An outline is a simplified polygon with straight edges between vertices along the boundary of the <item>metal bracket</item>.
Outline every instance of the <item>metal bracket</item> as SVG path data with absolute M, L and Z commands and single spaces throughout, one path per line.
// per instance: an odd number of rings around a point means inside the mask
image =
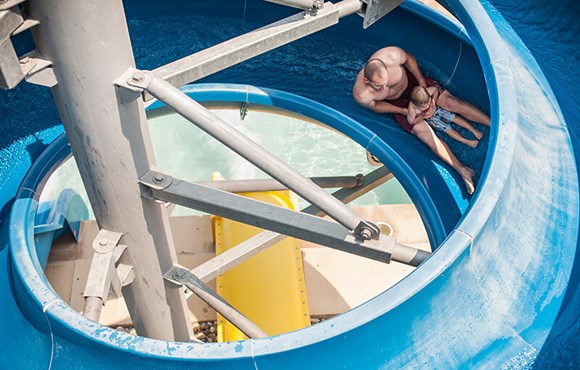
M 161 173 L 151 169 L 140 178 L 139 181 L 142 184 L 152 189 L 161 190 L 166 188 L 170 186 L 173 182 L 173 178 L 166 174 Z
M 123 234 L 122 233 L 101 229 L 92 244 L 92 246 L 95 252 L 103 254 L 112 252 L 117 245 L 119 241 Z
M 118 87 L 118 93 L 122 102 L 127 103 L 131 102 L 141 97 L 144 93 L 144 91 L 152 78 L 152 73 L 149 71 L 142 71 L 135 68 L 131 67 L 126 72 L 113 82 L 114 86 Z
M 23 23 L 23 19 L 18 9 L 13 2 L 4 3 L 0 0 L 0 87 L 6 89 L 10 89 L 16 86 L 24 77 L 19 64 L 17 55 L 10 38 L 13 32 Z
M 26 0 L 0 0 L 0 11 L 6 10 L 19 4 L 25 1 Z
M 390 12 L 398 6 L 404 1 L 402 0 L 362 0 L 363 4 L 364 4 L 359 14 L 364 17 L 363 26 L 363 30 L 369 27 L 381 18 Z
M 53 87 L 58 83 L 52 67 L 52 62 L 43 58 L 38 52 L 35 51 L 26 55 L 20 59 L 20 65 L 22 70 L 25 75 L 25 78 L 27 82 L 38 85 L 48 87 Z
M 119 297 L 121 294 L 121 287 L 129 284 L 134 280 L 133 267 L 129 265 L 121 264 L 115 269 L 115 265 L 120 259 L 127 247 L 126 245 L 118 244 L 123 234 L 103 229 L 101 229 L 92 244 L 92 246 L 95 252 L 92 260 L 86 285 L 83 293 L 85 297 L 99 297 L 104 303 L 108 298 Z
M 380 233 L 380 228 L 374 223 L 366 220 L 362 220 L 353 231 L 354 235 L 362 240 L 368 240 L 373 239 L 378 241 Z

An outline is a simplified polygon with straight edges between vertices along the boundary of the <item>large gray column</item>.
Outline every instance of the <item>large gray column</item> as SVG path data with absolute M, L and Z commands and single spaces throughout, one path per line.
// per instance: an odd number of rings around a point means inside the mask
M 123 7 L 121 0 L 28 0 L 27 5 L 33 18 L 41 21 L 34 34 L 38 49 L 46 58 L 51 60 L 58 83 L 52 90 L 76 161 L 98 223 L 101 228 L 123 233 L 122 243 L 128 246 L 126 256 L 134 266 L 135 280 L 122 291 L 136 329 L 140 335 L 159 339 L 187 341 L 190 337 L 191 327 L 185 298 L 173 284 L 163 281 L 162 272 L 169 270 L 176 258 L 165 207 L 142 197 L 137 180 L 155 163 L 142 101 L 120 104 L 113 82 L 131 67 L 135 66 Z

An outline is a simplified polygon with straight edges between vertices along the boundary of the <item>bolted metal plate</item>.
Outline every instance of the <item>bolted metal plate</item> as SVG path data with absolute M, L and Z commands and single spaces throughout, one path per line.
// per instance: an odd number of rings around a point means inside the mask
M 364 9 L 362 14 L 364 18 L 363 25 L 363 29 L 367 28 L 401 4 L 404 0 L 363 0 L 363 3 L 367 3 L 366 7 L 363 6 L 363 10 Z

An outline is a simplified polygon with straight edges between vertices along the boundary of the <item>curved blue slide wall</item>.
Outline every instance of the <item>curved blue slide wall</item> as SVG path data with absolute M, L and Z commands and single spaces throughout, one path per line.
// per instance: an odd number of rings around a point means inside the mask
M 465 9 L 457 2 L 449 2 L 467 28 L 482 63 L 478 63 L 462 32 L 450 33 L 433 27 L 429 18 L 399 10 L 366 32 L 360 30 L 360 19 L 351 18 L 322 36 L 345 35 L 371 49 L 395 42 L 415 53 L 424 66 L 433 60 L 430 71 L 438 77 L 452 76 L 448 86 L 484 108 L 490 103 L 493 128 L 486 162 L 467 156 L 461 158 L 478 169 L 481 179 L 475 200 L 435 255 L 403 282 L 368 303 L 337 318 L 308 329 L 267 339 L 236 343 L 197 345 L 163 342 L 130 336 L 96 325 L 73 312 L 48 289 L 37 265 L 21 249 L 33 244 L 30 225 L 34 222 L 34 176 L 46 172 L 41 162 L 30 170 L 30 183 L 25 183 L 18 198 L 29 203 L 23 205 L 13 197 L 34 158 L 61 130 L 45 89 L 21 85 L 16 91 L 2 92 L 1 108 L 7 135 L 0 138 L 2 154 L 0 168 L 1 244 L 2 340 L 1 359 L 14 368 L 124 368 L 175 368 L 196 362 L 200 368 L 381 368 L 419 367 L 450 368 L 473 366 L 493 368 L 527 368 L 539 353 L 546 366 L 567 368 L 570 362 L 550 362 L 553 358 L 574 361 L 575 354 L 541 351 L 547 336 L 556 343 L 577 329 L 577 262 L 574 266 L 578 229 L 578 179 L 566 119 L 558 109 L 559 93 L 573 90 L 550 88 L 540 68 L 507 22 L 489 5 L 465 1 Z M 247 75 L 234 68 L 213 78 L 231 82 L 246 82 L 296 92 L 343 111 L 376 132 L 404 159 L 410 155 L 427 157 L 424 148 L 411 137 L 385 126 L 383 121 L 344 99 L 323 95 L 310 80 L 313 75 L 281 74 L 274 69 Z M 353 78 L 336 72 L 321 79 L 335 78 L 337 90 L 347 96 Z M 277 12 L 252 11 L 264 3 L 247 2 L 244 15 L 279 18 Z M 137 24 L 145 21 L 138 12 L 152 11 L 145 6 L 127 11 Z M 185 15 L 188 5 L 202 12 L 205 4 L 178 5 L 176 11 Z M 136 48 L 137 57 L 157 66 L 142 55 L 152 50 Z M 451 212 L 466 212 L 458 199 Z M 6 221 L 11 208 L 13 221 L 11 229 Z M 362 60 L 343 69 L 357 70 Z M 59 157 L 62 153 L 47 152 L 48 156 Z M 427 46 L 438 46 L 435 55 Z M 13 262 L 7 255 L 11 247 Z M 491 14 L 495 27 L 484 10 Z

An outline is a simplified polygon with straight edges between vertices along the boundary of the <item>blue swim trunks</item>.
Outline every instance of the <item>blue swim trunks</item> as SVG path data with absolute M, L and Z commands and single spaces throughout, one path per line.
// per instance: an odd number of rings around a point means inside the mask
M 439 107 L 438 106 L 435 113 L 432 117 L 424 119 L 430 126 L 439 131 L 446 133 L 452 128 L 451 123 L 456 114 Z

